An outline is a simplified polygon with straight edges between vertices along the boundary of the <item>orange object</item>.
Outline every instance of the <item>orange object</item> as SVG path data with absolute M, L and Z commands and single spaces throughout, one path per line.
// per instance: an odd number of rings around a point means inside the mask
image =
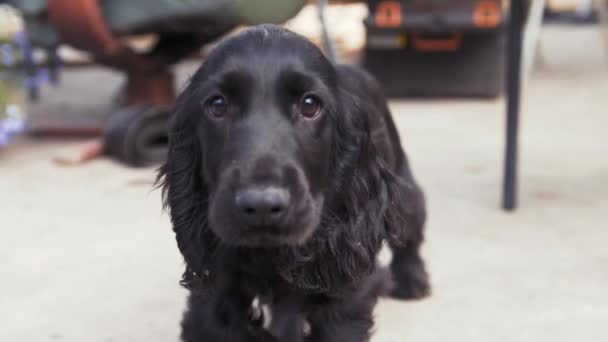
M 72 166 L 81 165 L 87 162 L 95 159 L 103 155 L 104 151 L 104 143 L 101 139 L 97 139 L 90 142 L 84 144 L 81 151 L 77 154 L 72 155 L 60 156 L 53 158 L 54 163 L 59 166 Z
M 489 0 L 483 0 L 478 3 L 475 8 L 473 12 L 473 23 L 476 27 L 481 28 L 493 28 L 497 27 L 500 23 L 502 18 L 501 8 L 498 2 Z
M 412 34 L 412 43 L 415 50 L 423 52 L 450 52 L 458 50 L 462 42 L 463 34 L 461 33 L 456 33 L 444 38 L 426 37 L 420 34 Z
M 396 1 L 381 1 L 377 6 L 376 10 L 375 21 L 377 26 L 387 28 L 393 28 L 401 26 L 403 19 L 403 15 L 402 10 L 401 3 Z

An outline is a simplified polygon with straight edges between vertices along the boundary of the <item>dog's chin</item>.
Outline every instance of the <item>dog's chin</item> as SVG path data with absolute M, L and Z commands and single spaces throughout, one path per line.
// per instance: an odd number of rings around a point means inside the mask
M 245 230 L 240 234 L 238 244 L 243 246 L 252 247 L 269 247 L 292 246 L 302 245 L 310 238 L 314 231 L 314 227 L 304 227 L 304 229 L 298 229 L 285 233 L 279 232 L 273 227 L 257 227 Z
M 313 234 L 316 227 L 312 225 L 308 225 L 298 229 L 288 229 L 284 227 L 275 227 L 271 226 L 257 227 L 245 227 L 238 229 L 236 233 L 226 237 L 222 232 L 216 232 L 221 241 L 228 245 L 250 247 L 264 247 L 297 246 L 306 243 Z

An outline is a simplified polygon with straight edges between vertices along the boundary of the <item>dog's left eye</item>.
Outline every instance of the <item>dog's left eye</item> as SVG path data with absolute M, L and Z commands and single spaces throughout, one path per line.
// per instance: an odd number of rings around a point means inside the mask
M 228 106 L 228 104 L 225 98 L 221 96 L 215 96 L 207 101 L 206 106 L 205 106 L 208 113 L 212 116 L 218 118 L 222 117 L 226 114 Z
M 316 97 L 312 95 L 307 95 L 302 98 L 300 105 L 300 112 L 303 116 L 308 118 L 312 118 L 316 116 L 320 113 L 322 106 L 321 101 Z

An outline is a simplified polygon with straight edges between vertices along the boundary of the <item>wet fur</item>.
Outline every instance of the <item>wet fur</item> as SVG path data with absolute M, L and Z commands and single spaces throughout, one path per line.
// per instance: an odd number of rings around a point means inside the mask
M 351 342 L 368 341 L 373 325 L 372 311 L 379 295 L 387 289 L 387 277 L 377 266 L 376 257 L 384 242 L 388 242 L 394 255 L 390 268 L 394 284 L 391 295 L 404 299 L 422 298 L 429 293 L 428 279 L 419 251 L 423 238 L 423 228 L 426 214 L 423 194 L 414 180 L 385 100 L 374 80 L 362 71 L 349 66 L 331 66 L 324 74 L 334 91 L 335 103 L 332 114 L 333 144 L 325 147 L 331 151 L 330 181 L 322 190 L 325 198 L 318 225 L 304 243 L 271 247 L 249 247 L 226 244 L 210 229 L 208 208 L 210 200 L 201 154 L 201 139 L 196 129 L 201 106 L 194 95 L 196 87 L 205 81 L 204 66 L 195 74 L 187 87 L 178 98 L 170 128 L 168 161 L 160 168 L 159 179 L 162 183 L 165 203 L 169 210 L 178 245 L 186 263 L 181 284 L 191 291 L 187 309 L 182 322 L 182 339 L 187 342 L 212 341 L 225 342 L 250 341 L 346 341 Z M 262 25 L 229 39 L 241 44 L 271 44 L 288 50 L 303 44 L 315 54 L 320 52 L 302 37 L 275 26 Z M 289 319 L 273 332 L 251 326 L 248 315 L 253 298 L 261 295 L 269 298 L 278 315 Z M 307 338 L 301 333 L 301 323 L 304 319 L 310 323 L 312 333 Z M 234 53 L 220 43 L 217 53 L 227 54 Z M 282 51 L 276 51 L 276 59 L 282 58 Z M 310 58 L 305 53 L 297 58 Z

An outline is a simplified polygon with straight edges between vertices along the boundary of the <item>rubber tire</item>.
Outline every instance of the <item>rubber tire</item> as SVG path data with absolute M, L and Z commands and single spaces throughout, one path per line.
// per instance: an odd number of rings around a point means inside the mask
M 141 167 L 160 164 L 166 160 L 167 154 L 167 130 L 170 111 L 166 109 L 148 106 L 150 107 L 129 107 L 114 113 L 108 121 L 104 133 L 104 152 L 108 155 L 132 167 Z

